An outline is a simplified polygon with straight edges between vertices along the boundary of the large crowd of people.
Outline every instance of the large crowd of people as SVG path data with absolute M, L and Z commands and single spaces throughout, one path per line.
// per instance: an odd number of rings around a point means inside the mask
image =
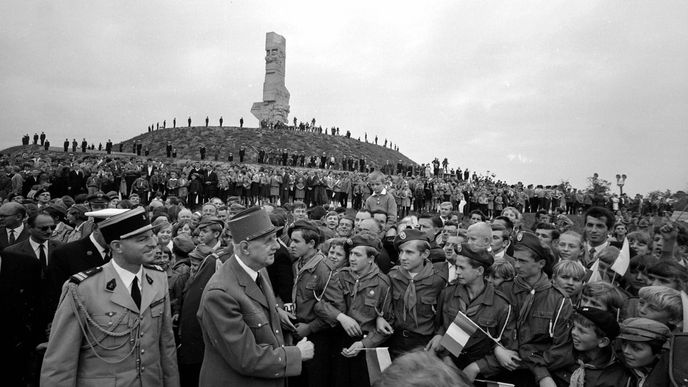
M 401 165 L 377 169 L 348 162 L 307 164 L 276 151 L 263 153 L 257 164 L 118 157 L 105 154 L 26 153 L 16 157 L 1 156 L 0 195 L 0 303 L 4 332 L 1 349 L 8 359 L 1 367 L 6 385 L 91 385 L 96 383 L 186 386 L 245 385 L 343 386 L 480 385 L 486 380 L 522 386 L 680 386 L 688 372 L 681 360 L 686 350 L 683 297 L 688 281 L 688 229 L 684 222 L 669 219 L 670 203 L 561 186 L 513 184 L 464 170 L 448 170 L 446 159 L 411 169 Z M 370 364 L 381 350 L 388 352 L 393 364 L 379 374 Z

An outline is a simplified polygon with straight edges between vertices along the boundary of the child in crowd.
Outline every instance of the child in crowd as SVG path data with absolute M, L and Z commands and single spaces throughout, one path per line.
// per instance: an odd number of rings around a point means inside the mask
M 606 282 L 600 281 L 585 284 L 581 292 L 580 307 L 592 307 L 610 312 L 616 315 L 624 305 L 625 299 L 623 295 L 612 285 Z
M 663 286 L 648 286 L 639 289 L 638 316 L 660 322 L 666 325 L 674 331 L 682 332 L 683 320 L 683 312 L 681 296 L 679 291 Z
M 574 316 L 571 334 L 579 365 L 571 375 L 570 386 L 606 386 L 610 387 L 617 386 L 626 386 L 630 376 L 622 364 L 617 360 L 612 347 L 612 342 L 618 335 L 620 331 L 615 315 L 607 311 L 591 307 L 580 307 Z
M 656 321 L 644 318 L 631 318 L 624 321 L 621 325 L 621 331 L 618 337 L 621 341 L 622 354 L 625 365 L 632 372 L 632 378 L 630 386 L 669 386 L 666 354 L 664 348 L 665 343 L 670 336 L 670 329 L 665 325 Z
M 364 208 L 372 213 L 377 210 L 381 210 L 387 213 L 386 230 L 396 226 L 397 216 L 397 207 L 396 202 L 393 196 L 387 193 L 385 186 L 385 175 L 378 171 L 374 171 L 368 175 L 368 182 L 374 193 L 365 200 Z
M 563 290 L 571 300 L 574 305 L 578 303 L 583 285 L 583 281 L 586 275 L 586 269 L 579 261 L 564 260 L 559 262 L 554 266 L 552 280 L 553 284 Z
M 507 261 L 496 261 L 492 266 L 491 271 L 489 275 L 487 280 L 496 287 L 499 286 L 502 282 L 514 280 L 513 279 L 515 276 L 515 270 L 512 264 Z
M 584 254 L 584 241 L 582 235 L 577 232 L 569 230 L 561 234 L 555 245 L 556 249 L 557 261 L 566 260 L 580 261 Z

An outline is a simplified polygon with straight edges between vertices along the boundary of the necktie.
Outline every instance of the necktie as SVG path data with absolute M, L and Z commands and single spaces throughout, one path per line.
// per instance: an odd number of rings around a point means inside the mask
M 104 260 L 105 263 L 109 262 L 111 258 L 111 253 L 110 249 L 105 249 L 105 253 Z
M 257 273 L 257 276 L 255 281 L 257 285 L 261 291 L 261 292 L 265 293 L 262 284 L 262 279 L 260 273 Z
M 40 244 L 39 247 L 39 259 L 41 264 L 42 272 L 45 272 L 47 268 L 47 257 L 45 253 L 45 248 L 44 244 Z
M 141 295 L 138 283 L 138 277 L 135 276 L 133 281 L 132 282 L 131 292 L 131 296 L 138 308 L 140 308 L 141 304 Z
M 9 237 L 9 245 L 16 243 L 15 234 L 15 233 L 14 229 L 10 229 L 9 232 L 10 232 Z
M 594 256 L 596 251 L 595 247 L 592 247 L 589 251 L 589 258 L 590 260 L 594 259 Z

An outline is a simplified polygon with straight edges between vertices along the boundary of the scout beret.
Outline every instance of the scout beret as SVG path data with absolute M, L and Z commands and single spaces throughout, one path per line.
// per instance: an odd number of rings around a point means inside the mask
M 202 260 L 204 259 L 213 252 L 211 248 L 209 246 L 205 245 L 199 245 L 195 247 L 195 248 L 188 256 L 191 258 L 198 260 Z
M 394 240 L 394 247 L 398 250 L 401 245 L 407 242 L 415 240 L 423 241 L 429 243 L 429 240 L 425 232 L 419 230 L 411 229 L 407 229 L 402 231 L 397 234 Z
M 484 267 L 490 267 L 494 263 L 494 259 L 491 254 L 484 250 L 476 250 L 470 245 L 463 243 L 461 246 L 461 250 L 457 254 L 466 257 L 479 263 Z
M 111 199 L 101 191 L 97 191 L 96 193 L 89 195 L 88 196 L 86 200 L 90 203 L 108 203 Z
M 173 241 L 173 253 L 177 254 L 181 253 L 181 255 L 188 256 L 189 253 L 194 250 L 195 246 L 190 236 L 186 234 L 181 234 L 171 240 Z
M 366 246 L 371 247 L 379 251 L 382 249 L 382 245 L 380 239 L 374 235 L 370 233 L 361 233 L 351 237 L 351 238 L 347 240 L 347 244 L 349 244 L 351 248 L 361 246 Z
M 576 309 L 576 313 L 588 319 L 597 327 L 604 332 L 607 337 L 611 340 L 613 340 L 619 335 L 620 329 L 615 317 L 612 313 L 601 309 L 590 307 L 581 307 Z
M 620 327 L 620 333 L 617 338 L 632 341 L 637 341 L 641 342 L 654 340 L 663 341 L 669 338 L 671 334 L 670 329 L 665 325 L 659 322 L 645 318 L 631 318 L 624 320 Z
M 57 202 L 49 205 L 48 208 L 54 210 L 59 213 L 63 216 L 66 216 L 67 212 L 67 208 L 64 204 Z
M 235 242 L 249 241 L 260 238 L 272 233 L 276 233 L 282 227 L 274 227 L 267 212 L 258 206 L 255 206 L 238 213 L 229 220 L 228 224 L 228 228 Z
M 89 211 L 87 206 L 82 204 L 74 204 L 69 208 L 68 212 L 82 216 L 85 216 L 85 213 Z
M 321 234 L 321 230 L 315 225 L 310 221 L 303 220 L 299 220 L 295 222 L 294 222 L 289 229 L 288 234 L 289 238 L 291 238 L 293 232 L 299 230 L 309 230 L 318 233 L 319 235 Z
M 327 213 L 327 211 L 321 206 L 317 206 L 308 210 L 307 213 L 309 214 L 309 218 L 313 220 L 318 220 L 324 217 Z
M 527 250 L 533 252 L 535 255 L 536 262 L 537 261 L 545 259 L 551 262 L 551 254 L 542 244 L 540 240 L 534 233 L 526 231 L 522 231 L 517 234 L 516 238 L 516 242 L 514 245 L 514 250 L 521 250 L 519 251 Z
M 99 228 L 107 244 L 111 243 L 114 240 L 119 240 L 133 237 L 149 230 L 152 228 L 147 212 L 141 206 L 134 209 L 128 210 L 120 214 L 115 215 L 105 220 L 99 224 Z
M 224 222 L 218 218 L 214 216 L 205 216 L 201 218 L 201 219 L 198 226 L 200 228 L 208 227 L 209 226 L 216 225 L 220 227 L 221 229 L 224 228 Z
M 33 197 L 36 198 L 38 198 L 41 194 L 46 193 L 50 193 L 47 189 L 43 188 L 41 188 L 35 192 Z

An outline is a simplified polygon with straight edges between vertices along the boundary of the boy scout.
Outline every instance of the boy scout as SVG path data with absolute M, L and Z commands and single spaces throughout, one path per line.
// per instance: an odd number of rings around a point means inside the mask
M 499 346 L 495 347 L 495 354 L 500 364 L 510 372 L 506 381 L 522 386 L 555 386 L 555 379 L 562 383 L 569 377 L 568 369 L 573 363 L 572 346 L 569 321 L 573 311 L 571 302 L 563 291 L 552 284 L 545 272 L 549 271 L 553 256 L 541 243 L 535 234 L 528 232 L 521 232 L 517 235 L 514 250 L 514 265 L 517 275 L 514 280 L 502 283 L 499 289 L 508 297 L 516 317 L 516 344 L 509 350 Z
M 425 233 L 418 230 L 405 230 L 395 237 L 394 244 L 399 253 L 399 265 L 392 268 L 388 274 L 391 282 L 392 292 L 391 314 L 387 313 L 385 317 L 390 319 L 394 332 L 390 340 L 390 355 L 395 358 L 410 350 L 426 346 L 436 331 L 435 317 L 438 300 L 440 293 L 447 283 L 445 262 L 432 263 L 428 260 L 430 253 L 430 244 Z
M 494 261 L 491 254 L 486 251 L 475 248 L 467 244 L 462 244 L 456 259 L 457 280 L 442 291 L 438 307 L 437 319 L 439 327 L 436 335 L 426 347 L 427 350 L 441 351 L 440 341 L 456 317 L 458 312 L 462 312 L 484 331 L 488 333 L 490 337 L 481 332 L 477 332 L 468 340 L 460 356 L 453 360 L 460 369 L 472 380 L 479 374 L 489 377 L 498 373 L 501 369 L 493 353 L 495 342 L 504 339 L 504 343 L 508 346 L 513 337 L 512 326 L 514 315 L 506 297 L 485 280 Z
M 382 244 L 378 238 L 369 234 L 354 235 L 348 242 L 345 249 L 349 250 L 349 266 L 343 268 L 333 276 L 332 281 L 335 285 L 335 290 L 326 294 L 333 299 L 316 304 L 316 312 L 330 322 L 339 322 L 342 328 L 339 332 L 336 343 L 331 350 L 334 358 L 334 386 L 350 387 L 359 386 L 370 386 L 370 381 L 366 364 L 366 357 L 363 349 L 376 347 L 386 340 L 387 336 L 376 331 L 376 320 L 387 309 L 391 299 L 389 278 L 381 272 L 374 261 L 382 249 Z
M 112 260 L 104 265 L 72 276 L 64 285 L 60 303 L 52 324 L 52 328 L 41 372 L 41 385 L 52 386 L 140 385 L 145 386 L 179 386 L 179 381 L 170 311 L 166 273 L 157 267 L 145 264 L 154 259 L 157 244 L 146 212 L 141 206 L 103 221 L 99 227 L 112 253 Z
M 294 264 L 294 283 L 292 293 L 292 299 L 295 305 L 295 311 L 294 315 L 278 308 L 283 324 L 292 329 L 298 339 L 306 337 L 313 342 L 315 349 L 315 356 L 311 361 L 304 364 L 303 371 L 300 376 L 291 380 L 289 385 L 314 386 L 321 386 L 326 385 L 330 382 L 331 362 L 329 356 L 324 355 L 329 352 L 333 339 L 332 325 L 316 315 L 314 308 L 317 302 L 322 301 L 326 291 L 334 290 L 334 285 L 331 281 L 335 265 L 318 250 L 323 239 L 317 226 L 307 221 L 296 221 L 288 233 L 290 240 L 290 252 L 293 258 L 298 258 Z

